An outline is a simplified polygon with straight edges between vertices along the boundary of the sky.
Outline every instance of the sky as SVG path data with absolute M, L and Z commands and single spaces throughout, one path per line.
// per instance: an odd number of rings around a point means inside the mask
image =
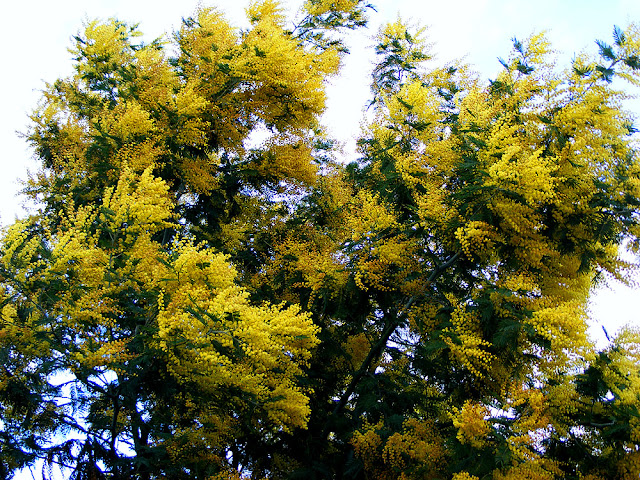
M 625 26 L 634 21 L 640 22 L 640 0 L 609 0 L 606 5 L 600 0 L 451 0 L 445 2 L 407 0 L 373 0 L 378 11 L 370 13 L 370 29 L 353 33 L 348 40 L 351 51 L 339 76 L 330 81 L 328 107 L 324 119 L 330 133 L 344 144 L 344 158 L 354 158 L 355 144 L 364 107 L 368 99 L 368 77 L 373 56 L 371 37 L 382 24 L 400 17 L 416 26 L 425 26 L 438 63 L 463 58 L 477 70 L 483 79 L 492 78 L 500 68 L 498 57 L 508 57 L 513 36 L 523 39 L 536 32 L 545 30 L 558 54 L 558 67 L 567 66 L 573 56 L 585 50 L 595 52 L 595 39 L 610 41 L 614 25 Z M 2 173 L 0 177 L 0 224 L 4 226 L 25 215 L 21 199 L 15 195 L 20 189 L 19 179 L 26 178 L 27 170 L 36 170 L 37 166 L 25 141 L 15 132 L 26 132 L 28 113 L 36 106 L 44 83 L 72 74 L 72 60 L 67 48 L 71 46 L 71 39 L 88 20 L 114 17 L 130 23 L 138 23 L 147 40 L 170 34 L 179 27 L 181 19 L 194 13 L 198 5 L 218 7 L 232 23 L 241 27 L 245 25 L 244 8 L 249 4 L 248 0 L 213 0 L 209 3 L 192 0 L 24 0 L 8 2 L 3 8 L 0 43 L 3 47 L 3 71 L 0 77 L 2 114 L 0 118 L 0 144 L 2 148 Z M 612 334 L 624 323 L 640 324 L 640 297 L 638 290 L 613 284 L 595 292 L 592 304 L 592 328 L 594 335 L 602 341 L 602 325 Z M 286 0 L 282 3 L 294 14 L 301 4 L 301 0 Z M 632 99 L 626 107 L 636 113 L 640 125 L 640 101 Z M 629 89 L 630 94 L 640 95 L 640 91 Z

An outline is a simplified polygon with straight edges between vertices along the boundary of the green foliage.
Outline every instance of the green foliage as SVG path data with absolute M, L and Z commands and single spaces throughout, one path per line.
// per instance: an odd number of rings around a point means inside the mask
M 59 465 L 74 479 L 246 478 L 443 479 L 463 480 L 639 478 L 640 466 L 640 331 L 624 330 L 599 352 L 586 335 L 586 306 L 592 284 L 605 273 L 624 280 L 633 266 L 617 256 L 623 241 L 636 251 L 640 242 L 640 167 L 631 116 L 619 107 L 625 94 L 612 88 L 615 77 L 639 84 L 640 28 L 614 29 L 612 45 L 598 41 L 598 59 L 579 57 L 565 73 L 554 71 L 544 35 L 518 40 L 495 79 L 483 84 L 465 65 L 431 66 L 427 41 L 397 20 L 376 36 L 378 60 L 372 72 L 371 117 L 359 140 L 359 160 L 344 166 L 320 125 L 326 82 L 347 56 L 342 33 L 365 25 L 370 4 L 357 0 L 309 0 L 292 30 L 277 2 L 266 0 L 248 8 L 250 29 L 237 33 L 216 10 L 200 8 L 175 34 L 176 57 L 169 57 L 163 42 L 137 43 L 138 29 L 118 21 L 89 23 L 75 40 L 75 75 L 48 85 L 28 137 L 42 165 L 25 189 L 40 206 L 40 212 L 6 229 L 0 248 L 0 478 L 43 461 L 46 468 Z M 256 146 L 259 131 L 268 136 Z

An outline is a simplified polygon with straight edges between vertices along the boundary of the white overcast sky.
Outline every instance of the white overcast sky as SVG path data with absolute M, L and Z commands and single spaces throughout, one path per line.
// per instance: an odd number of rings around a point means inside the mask
M 349 42 L 352 51 L 339 78 L 333 79 L 325 121 L 332 134 L 345 144 L 345 155 L 352 155 L 363 107 L 368 99 L 368 74 L 373 52 L 367 46 L 370 37 L 382 23 L 395 20 L 399 16 L 413 24 L 427 26 L 437 59 L 442 62 L 463 57 L 486 79 L 493 77 L 500 67 L 497 58 L 508 56 L 513 36 L 523 39 L 535 32 L 546 30 L 553 45 L 561 54 L 558 66 L 564 66 L 576 54 L 584 50 L 595 52 L 595 39 L 610 41 L 614 25 L 625 26 L 631 22 L 640 22 L 640 0 L 508 0 L 459 0 L 439 1 L 413 0 L 373 0 L 378 11 L 371 13 L 371 28 L 353 35 Z M 71 36 L 78 32 L 86 20 L 116 18 L 131 23 L 139 23 L 148 40 L 170 33 L 179 27 L 181 18 L 191 15 L 199 4 L 217 6 L 232 23 L 242 27 L 247 0 L 214 0 L 210 3 L 191 0 L 11 0 L 3 5 L 0 43 L 3 47 L 3 67 L 0 82 L 2 114 L 0 118 L 0 144 L 2 148 L 2 173 L 0 177 L 0 225 L 6 225 L 25 213 L 16 194 L 20 187 L 16 179 L 24 178 L 28 168 L 36 168 L 26 144 L 15 132 L 26 131 L 28 113 L 36 104 L 45 81 L 51 82 L 72 72 L 71 54 L 66 50 L 71 44 Z M 624 323 L 640 324 L 640 296 L 638 290 L 615 286 L 595 292 L 593 304 L 593 334 L 601 338 L 601 325 L 611 333 Z M 290 0 L 283 2 L 293 12 L 300 6 L 301 0 Z M 640 122 L 640 102 L 632 101 L 628 107 L 637 113 Z M 639 90 L 629 90 L 634 94 L 640 94 Z

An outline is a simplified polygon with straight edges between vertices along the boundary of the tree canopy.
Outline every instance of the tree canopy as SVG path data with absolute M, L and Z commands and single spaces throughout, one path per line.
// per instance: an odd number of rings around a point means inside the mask
M 485 83 L 462 61 L 436 65 L 423 31 L 413 31 L 399 20 L 378 31 L 368 114 L 358 144 L 358 159 L 347 164 L 321 124 L 328 80 L 348 58 L 343 35 L 366 24 L 373 7 L 362 0 L 309 0 L 293 23 L 275 0 L 262 0 L 247 10 L 250 27 L 238 31 L 214 8 L 199 8 L 168 41 L 141 42 L 138 27 L 115 20 L 89 23 L 73 42 L 75 74 L 47 85 L 27 136 L 41 165 L 24 187 L 39 211 L 7 228 L 0 244 L 0 478 L 11 478 L 20 469 L 44 462 L 43 477 L 58 465 L 73 479 L 454 479 L 637 479 L 640 474 L 640 329 L 626 328 L 599 351 L 586 333 L 586 305 L 592 285 L 608 275 L 625 281 L 635 265 L 620 259 L 619 247 L 640 250 L 640 158 L 632 117 L 622 106 L 627 95 L 616 79 L 640 85 L 640 27 L 615 28 L 611 44 L 599 40 L 595 55 L 578 57 L 564 70 L 555 69 L 551 47 L 543 34 L 517 41 L 495 79 Z

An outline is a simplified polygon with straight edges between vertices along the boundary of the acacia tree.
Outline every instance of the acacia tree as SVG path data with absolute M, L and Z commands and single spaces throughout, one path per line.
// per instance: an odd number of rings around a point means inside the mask
M 137 29 L 116 21 L 92 23 L 75 39 L 76 75 L 47 86 L 28 137 L 43 166 L 25 188 L 42 210 L 6 230 L 1 249 L 0 400 L 0 474 L 7 477 L 38 459 L 68 467 L 74 478 L 421 478 L 466 479 L 637 478 L 640 473 L 640 336 L 631 328 L 620 333 L 604 351 L 596 351 L 586 334 L 585 306 L 591 286 L 600 274 L 624 278 L 631 266 L 618 258 L 621 242 L 638 249 L 640 172 L 630 116 L 620 107 L 624 94 L 611 86 L 614 76 L 639 83 L 640 28 L 616 29 L 612 46 L 599 41 L 599 58 L 578 57 L 566 72 L 554 71 L 543 35 L 518 43 L 495 81 L 482 84 L 466 65 L 431 66 L 423 38 L 396 21 L 379 32 L 372 81 L 371 117 L 359 140 L 359 161 L 344 166 L 320 127 L 326 78 L 336 72 L 346 51 L 340 33 L 366 24 L 364 1 L 309 1 L 292 28 L 275 1 L 257 3 L 248 10 L 251 27 L 238 33 L 213 9 L 200 9 L 175 35 L 176 56 L 166 54 L 163 42 L 136 43 Z
M 296 29 L 286 30 L 284 17 L 276 2 L 266 1 L 249 8 L 250 29 L 236 32 L 215 9 L 201 9 L 175 34 L 176 57 L 167 56 L 162 42 L 136 43 L 137 29 L 115 20 L 105 23 L 92 22 L 75 39 L 76 75 L 48 86 L 28 137 L 43 165 L 26 188 L 41 207 L 41 213 L 9 227 L 2 244 L 2 338 L 0 476 L 5 477 L 38 458 L 70 468 L 75 478 L 203 478 L 248 465 L 241 449 L 244 436 L 272 437 L 307 425 L 310 387 L 299 379 L 317 341 L 318 328 L 300 306 L 250 297 L 250 274 L 260 268 L 263 230 L 287 215 L 288 198 L 314 182 L 321 134 L 318 118 L 324 107 L 324 78 L 336 71 L 344 48 L 333 32 L 362 24 L 365 5 L 348 1 L 341 10 L 311 3 Z M 249 149 L 250 135 L 265 129 L 270 133 L 262 145 Z

